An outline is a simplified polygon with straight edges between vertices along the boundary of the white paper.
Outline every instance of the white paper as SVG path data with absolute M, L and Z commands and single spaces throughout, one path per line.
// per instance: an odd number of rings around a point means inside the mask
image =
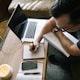
M 15 80 L 42 80 L 42 75 L 25 75 L 21 73 L 18 73 L 17 75 L 17 79 Z
M 44 50 L 44 44 L 40 44 L 40 46 L 37 52 L 35 53 L 31 53 L 33 52 L 29 51 L 29 45 L 24 45 L 23 54 L 23 59 L 31 59 L 40 58 L 44 58 L 45 57 Z
M 77 39 L 67 32 L 63 32 L 66 37 L 71 40 L 74 44 L 78 42 L 78 39 Z

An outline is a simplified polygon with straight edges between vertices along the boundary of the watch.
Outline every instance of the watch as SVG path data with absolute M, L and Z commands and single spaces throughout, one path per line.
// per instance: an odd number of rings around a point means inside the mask
M 62 31 L 61 28 L 57 27 L 54 29 L 54 32 Z

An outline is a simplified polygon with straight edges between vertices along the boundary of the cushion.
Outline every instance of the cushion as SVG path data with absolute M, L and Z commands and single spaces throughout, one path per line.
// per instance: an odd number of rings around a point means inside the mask
M 55 2 L 55 0 L 12 0 L 12 2 L 9 7 L 9 10 L 11 14 L 14 8 L 16 8 L 17 4 L 21 4 L 20 5 L 24 11 L 25 14 L 29 17 L 42 18 L 46 18 L 50 17 L 49 11 L 51 7 Z

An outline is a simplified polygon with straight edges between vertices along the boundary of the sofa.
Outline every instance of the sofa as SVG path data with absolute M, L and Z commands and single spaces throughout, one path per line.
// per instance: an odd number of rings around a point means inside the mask
M 35 18 L 49 18 L 50 16 L 50 12 L 49 14 L 51 6 L 55 3 L 56 0 L 12 0 L 12 1 L 8 9 L 9 9 L 9 11 L 11 14 L 14 9 L 15 7 L 16 9 L 17 4 L 21 4 L 20 5 L 22 8 L 24 12 L 28 17 Z

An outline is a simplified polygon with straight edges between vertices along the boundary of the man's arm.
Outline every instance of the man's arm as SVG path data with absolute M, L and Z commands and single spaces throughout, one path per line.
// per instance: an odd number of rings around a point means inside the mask
M 43 28 L 36 40 L 35 39 L 34 44 L 35 45 L 31 44 L 29 50 L 34 53 L 38 50 L 39 44 L 42 39 L 43 35 L 51 31 L 52 31 L 53 28 L 56 27 L 56 23 L 54 18 L 52 18 L 54 17 L 50 18 Z M 34 46 L 34 50 L 33 48 Z
M 44 34 L 48 33 L 49 32 L 55 27 L 56 27 L 56 25 L 55 21 L 53 17 L 51 17 L 46 24 L 42 30 L 36 41 L 39 42 L 40 42 Z
M 72 43 L 62 32 L 60 29 L 59 31 L 55 32 L 55 33 L 59 39 L 63 47 L 70 55 L 79 56 L 80 56 L 80 50 L 77 45 L 77 44 Z

